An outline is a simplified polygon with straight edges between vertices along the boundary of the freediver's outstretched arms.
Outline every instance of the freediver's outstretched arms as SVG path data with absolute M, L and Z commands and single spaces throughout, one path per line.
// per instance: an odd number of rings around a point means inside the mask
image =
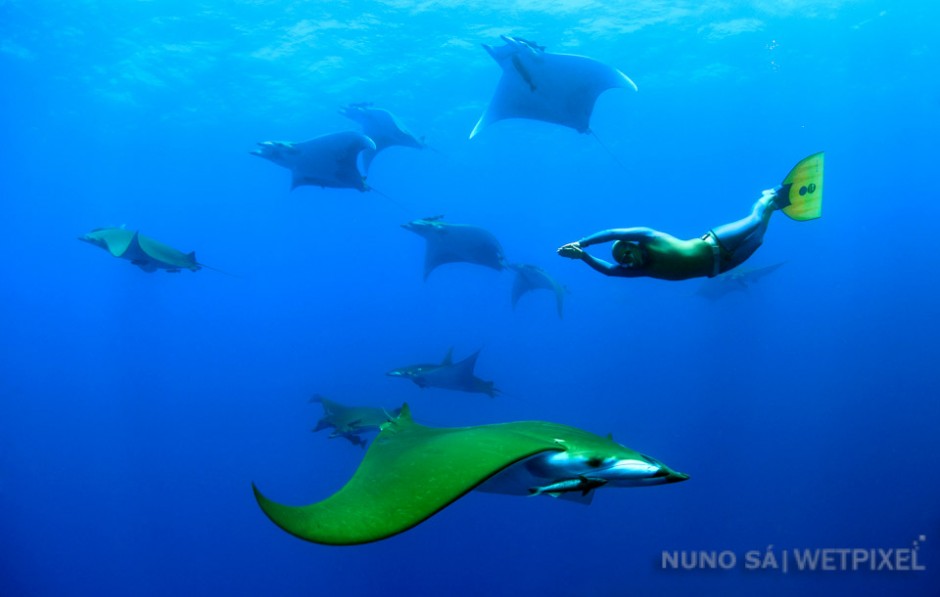
M 620 240 L 638 242 L 648 241 L 660 233 L 652 229 L 644 227 L 632 227 L 634 228 L 612 229 L 606 230 L 593 234 L 582 239 L 562 246 L 556 251 L 560 256 L 572 259 L 581 259 L 593 269 L 605 275 L 620 277 L 636 277 L 644 274 L 639 269 L 626 267 L 599 259 L 587 253 L 583 248 L 591 245 Z
M 581 248 L 596 244 L 616 241 L 620 240 L 627 241 L 641 242 L 653 238 L 657 233 L 657 231 L 647 227 L 632 227 L 630 228 L 608 229 L 592 234 L 577 241 L 577 245 Z
M 560 256 L 573 259 L 583 259 L 586 254 L 582 249 L 591 245 L 621 240 L 639 242 L 650 240 L 659 233 L 651 228 L 643 227 L 632 227 L 634 228 L 612 229 L 601 231 L 583 238 L 581 240 L 565 244 L 556 251 Z M 596 260 L 602 263 L 607 263 L 600 260 Z

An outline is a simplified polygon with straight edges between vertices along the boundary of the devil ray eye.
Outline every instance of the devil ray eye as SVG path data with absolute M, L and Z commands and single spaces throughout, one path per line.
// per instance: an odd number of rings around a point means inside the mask
M 589 467 L 595 468 L 600 467 L 603 461 L 602 459 L 597 457 L 593 457 L 593 458 L 588 459 L 586 463 Z

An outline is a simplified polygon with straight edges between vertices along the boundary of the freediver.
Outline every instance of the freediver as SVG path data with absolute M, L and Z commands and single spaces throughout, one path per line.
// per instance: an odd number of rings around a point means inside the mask
M 560 256 L 572 259 L 580 259 L 597 271 L 609 276 L 628 277 L 649 277 L 667 280 L 683 280 L 698 277 L 713 277 L 736 267 L 749 258 L 761 245 L 772 213 L 779 209 L 792 219 L 801 221 L 820 217 L 821 212 L 824 153 L 817 153 L 801 160 L 777 188 L 764 191 L 748 216 L 740 220 L 713 228 L 699 238 L 684 240 L 650 228 L 640 227 L 604 230 L 560 247 L 557 252 Z M 613 241 L 612 254 L 615 264 L 595 257 L 584 251 L 587 246 Z

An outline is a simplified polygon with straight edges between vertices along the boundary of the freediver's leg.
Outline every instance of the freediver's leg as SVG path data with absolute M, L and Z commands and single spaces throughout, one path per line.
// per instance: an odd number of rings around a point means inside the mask
M 771 215 L 776 208 L 774 200 L 777 192 L 773 189 L 764 191 L 763 195 L 754 205 L 750 215 L 740 220 L 713 228 L 711 232 L 716 236 L 721 245 L 731 256 L 727 267 L 721 268 L 725 271 L 741 264 L 753 254 L 761 245 L 770 220 Z

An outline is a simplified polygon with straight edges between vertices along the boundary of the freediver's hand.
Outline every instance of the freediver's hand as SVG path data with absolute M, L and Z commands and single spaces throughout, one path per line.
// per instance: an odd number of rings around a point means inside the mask
M 582 257 L 583 253 L 579 242 L 573 242 L 564 245 L 556 250 L 560 256 L 572 259 L 579 259 Z

